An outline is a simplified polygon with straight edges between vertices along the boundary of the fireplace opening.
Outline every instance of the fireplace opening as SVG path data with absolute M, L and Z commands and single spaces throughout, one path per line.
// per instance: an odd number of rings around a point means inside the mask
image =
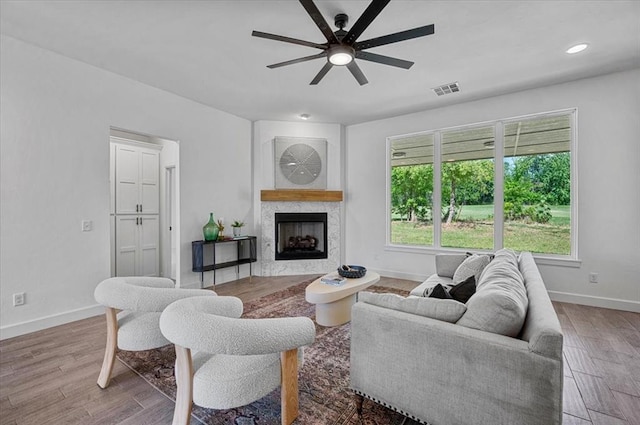
M 275 239 L 276 243 L 275 260 L 291 260 L 324 259 L 328 258 L 327 243 L 327 213 L 275 213 Z

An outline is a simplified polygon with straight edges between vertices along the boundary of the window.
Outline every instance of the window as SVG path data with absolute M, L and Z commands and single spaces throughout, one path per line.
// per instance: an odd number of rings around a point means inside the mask
M 493 217 L 494 143 L 494 128 L 490 126 L 442 131 L 441 176 L 442 220 L 441 225 L 441 247 L 492 249 L 494 228 Z
M 394 245 L 460 249 L 492 250 L 504 247 L 519 251 L 576 257 L 572 243 L 572 146 L 574 142 L 575 110 L 570 110 L 454 128 L 443 129 L 389 138 L 390 159 L 389 198 L 390 223 L 389 242 Z
M 572 116 L 565 114 L 557 116 L 549 116 L 506 122 L 504 126 L 504 246 L 519 251 L 529 251 L 543 253 L 569 255 L 571 251 L 571 216 L 570 212 L 571 198 L 571 127 Z
M 391 194 L 391 208 L 392 224 L 391 240 L 393 244 L 409 245 L 433 245 L 433 225 L 432 210 L 434 141 L 433 134 L 426 133 L 392 141 Z

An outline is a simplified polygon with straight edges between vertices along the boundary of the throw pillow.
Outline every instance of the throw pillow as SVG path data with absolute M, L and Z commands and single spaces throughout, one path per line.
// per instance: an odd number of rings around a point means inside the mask
M 464 303 L 466 303 L 476 291 L 476 281 L 475 276 L 472 275 L 463 282 L 456 285 L 449 289 L 448 295 L 455 300 Z
M 453 283 L 457 285 L 467 280 L 470 276 L 474 276 L 477 282 L 479 279 L 480 275 L 484 269 L 490 262 L 490 256 L 482 254 L 473 254 L 465 259 L 456 270 L 453 277 Z
M 386 293 L 382 294 L 363 291 L 359 293 L 358 301 L 390 309 L 404 312 L 451 323 L 456 323 L 463 315 L 467 309 L 466 305 L 451 299 L 440 299 L 416 296 L 410 296 L 406 298 L 395 294 Z
M 442 299 L 451 299 L 453 298 L 449 293 L 441 284 L 437 284 L 431 291 L 428 297 Z

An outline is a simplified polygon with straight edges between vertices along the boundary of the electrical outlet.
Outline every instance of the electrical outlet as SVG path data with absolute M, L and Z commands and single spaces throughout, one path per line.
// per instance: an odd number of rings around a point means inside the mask
M 81 224 L 83 233 L 84 232 L 87 232 L 92 230 L 92 221 L 90 220 L 82 220 Z
M 598 273 L 591 272 L 590 274 L 589 272 L 589 282 L 592 283 L 598 283 Z
M 19 293 L 17 293 L 13 294 L 13 305 L 16 306 L 20 306 L 25 304 L 25 293 L 23 292 Z

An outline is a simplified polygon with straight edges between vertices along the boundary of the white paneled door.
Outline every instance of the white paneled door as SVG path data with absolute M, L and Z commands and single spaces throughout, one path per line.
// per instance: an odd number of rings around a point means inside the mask
M 160 185 L 159 172 L 159 146 L 134 142 L 121 144 L 122 139 L 116 139 L 114 156 L 115 194 L 115 276 L 160 276 L 160 250 L 159 189 Z
M 117 144 L 115 157 L 116 201 L 116 214 L 159 214 L 159 154 L 157 150 L 122 144 Z
M 140 216 L 136 215 L 120 215 L 116 217 L 116 276 L 159 276 L 159 224 L 157 215 Z

